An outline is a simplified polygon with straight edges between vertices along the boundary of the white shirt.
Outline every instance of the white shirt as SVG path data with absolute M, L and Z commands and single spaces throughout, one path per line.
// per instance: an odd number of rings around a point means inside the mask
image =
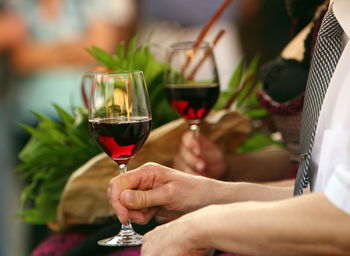
M 318 122 L 312 154 L 312 164 L 316 174 L 312 177 L 314 184 L 314 191 L 323 191 L 329 200 L 339 208 L 350 214 L 350 43 L 348 43 L 350 36 L 350 0 L 333 0 L 333 10 L 336 18 L 344 31 L 343 44 L 343 51 L 340 58 L 331 80 L 322 105 Z

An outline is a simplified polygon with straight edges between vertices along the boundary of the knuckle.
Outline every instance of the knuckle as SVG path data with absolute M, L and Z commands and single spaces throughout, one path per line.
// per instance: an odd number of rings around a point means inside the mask
M 145 164 L 142 167 L 148 174 L 156 176 L 161 172 L 163 174 L 167 172 L 168 168 L 165 168 L 165 166 L 159 164 L 154 162 L 149 162 Z
M 144 164 L 143 167 L 150 168 L 152 168 L 158 166 L 158 164 L 154 162 L 148 162 Z
M 169 183 L 165 185 L 162 188 L 163 192 L 162 190 L 165 199 L 167 200 L 171 198 L 172 196 L 176 191 L 176 187 L 171 183 Z
M 141 170 L 142 169 L 148 172 L 154 171 L 155 169 L 159 167 L 159 164 L 152 162 L 148 162 L 144 164 L 141 166 Z
M 109 182 L 108 188 L 109 187 L 111 189 L 116 186 L 118 186 L 118 185 L 120 181 L 120 177 L 119 176 L 112 178 Z

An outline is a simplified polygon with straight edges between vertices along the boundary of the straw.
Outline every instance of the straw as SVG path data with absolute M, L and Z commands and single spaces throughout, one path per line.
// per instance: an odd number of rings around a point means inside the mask
M 189 81 L 191 81 L 193 80 L 195 75 L 201 66 L 212 51 L 215 46 L 225 33 L 225 30 L 223 29 L 221 29 L 216 36 L 208 49 L 207 48 L 202 58 L 199 62 L 193 69 L 188 78 Z
M 223 13 L 228 6 L 234 1 L 232 0 L 225 0 L 223 3 L 216 11 L 203 28 L 197 38 L 195 43 L 193 47 L 193 53 L 191 56 L 187 56 L 187 58 L 184 64 L 181 69 L 182 74 L 184 74 L 190 63 L 195 53 L 198 49 L 201 43 L 213 25 Z

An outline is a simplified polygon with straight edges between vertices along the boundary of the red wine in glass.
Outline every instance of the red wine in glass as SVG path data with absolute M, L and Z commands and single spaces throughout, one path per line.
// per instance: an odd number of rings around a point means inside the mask
M 127 171 L 127 166 L 128 162 L 140 149 L 146 140 L 150 132 L 152 116 L 150 102 L 144 77 L 142 71 L 127 70 L 125 71 L 111 71 L 103 72 L 99 71 L 90 73 L 84 77 L 91 86 L 91 91 L 89 104 L 89 128 L 92 136 L 102 150 L 112 159 L 116 162 L 119 168 L 119 175 L 125 175 Z M 126 223 L 122 223 L 120 232 L 117 235 L 100 240 L 97 243 L 102 246 L 133 246 L 142 244 L 142 236 L 133 230 L 130 220 Z
M 180 85 L 167 85 L 166 89 L 168 100 L 173 108 L 175 109 L 180 116 L 186 120 L 191 124 L 198 124 L 210 111 L 214 105 L 218 97 L 219 93 L 219 88 L 218 84 L 198 85 Z
M 219 78 L 214 54 L 210 44 L 206 42 L 199 43 L 191 41 L 187 42 L 180 42 L 170 45 L 168 51 L 168 57 L 167 61 L 168 67 L 165 76 L 166 81 L 165 85 L 168 99 L 171 105 L 182 118 L 186 120 L 195 139 L 199 133 L 201 120 L 203 120 L 213 107 L 219 95 Z
M 118 118 L 96 118 L 89 121 L 89 127 L 92 135 L 96 142 L 105 153 L 120 165 L 121 164 L 126 164 L 140 149 L 146 140 L 151 130 L 151 119 L 148 117 L 131 117 L 130 120 L 126 120 Z

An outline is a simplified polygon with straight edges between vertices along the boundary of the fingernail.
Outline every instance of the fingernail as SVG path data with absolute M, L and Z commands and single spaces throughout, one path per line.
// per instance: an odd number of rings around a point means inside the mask
M 197 162 L 195 166 L 197 167 L 195 168 L 199 171 L 202 171 L 204 167 L 204 163 L 202 162 Z
M 120 217 L 117 215 L 118 219 L 120 223 L 123 223 Z
M 130 191 L 124 191 L 122 194 L 123 198 L 123 202 L 128 206 L 134 206 L 134 196 L 132 192 Z

